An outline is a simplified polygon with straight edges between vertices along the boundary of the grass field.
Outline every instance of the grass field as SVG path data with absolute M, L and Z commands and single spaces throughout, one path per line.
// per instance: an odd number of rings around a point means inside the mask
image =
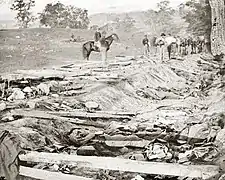
M 65 42 L 69 40 L 72 33 L 76 36 L 79 36 L 84 39 L 84 41 L 92 40 L 94 32 L 87 30 L 58 29 L 35 28 L 37 29 L 20 29 L 0 30 L 0 63 L 1 61 L 0 73 L 8 73 L 14 71 L 18 69 L 35 69 L 50 66 L 73 63 L 80 61 L 85 62 L 82 59 L 81 49 L 83 42 L 79 43 Z M 140 52 L 136 46 L 137 42 L 140 41 L 139 37 L 134 38 L 127 34 L 118 34 L 121 40 L 120 43 L 114 43 L 108 54 L 108 59 L 113 59 L 117 55 L 135 55 Z M 91 60 L 100 60 L 100 54 L 94 52 L 91 56 Z M 130 48 L 126 49 L 127 45 Z

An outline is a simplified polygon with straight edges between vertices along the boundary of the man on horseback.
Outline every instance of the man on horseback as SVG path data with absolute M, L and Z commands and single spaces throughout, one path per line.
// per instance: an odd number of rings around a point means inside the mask
M 94 36 L 95 46 L 99 48 L 100 50 L 100 41 L 98 40 L 100 40 L 102 36 L 100 32 L 100 28 L 98 28 L 95 33 Z
M 147 35 L 145 35 L 143 41 L 142 39 L 142 43 L 144 46 L 144 56 L 147 56 L 148 57 L 150 52 L 149 45 L 149 41 Z
M 107 59 L 107 51 L 108 45 L 106 39 L 105 35 L 106 37 L 106 32 L 104 31 L 103 30 L 101 38 L 99 39 L 100 47 L 100 51 L 102 55 L 102 61 L 105 66 Z

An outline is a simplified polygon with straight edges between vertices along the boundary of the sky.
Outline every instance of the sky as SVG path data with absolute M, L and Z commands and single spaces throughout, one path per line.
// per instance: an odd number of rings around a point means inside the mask
M 88 10 L 89 14 L 101 13 L 110 12 L 122 12 L 135 11 L 151 9 L 155 9 L 157 3 L 161 1 L 159 0 L 59 0 L 61 2 L 66 5 L 73 5 L 77 7 L 84 8 Z M 10 9 L 9 10 L 10 5 L 2 4 L 4 5 L 0 5 L 0 20 L 9 19 L 13 18 L 13 14 Z M 42 11 L 47 3 L 57 2 L 58 0 L 36 0 L 36 5 L 33 12 L 37 13 Z M 178 6 L 181 3 L 185 1 L 186 0 L 170 0 L 171 6 L 174 7 Z

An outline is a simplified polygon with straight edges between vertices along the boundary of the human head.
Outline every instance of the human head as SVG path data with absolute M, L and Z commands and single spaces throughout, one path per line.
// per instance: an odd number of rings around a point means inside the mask
M 165 37 L 166 36 L 165 33 L 161 33 L 161 37 Z

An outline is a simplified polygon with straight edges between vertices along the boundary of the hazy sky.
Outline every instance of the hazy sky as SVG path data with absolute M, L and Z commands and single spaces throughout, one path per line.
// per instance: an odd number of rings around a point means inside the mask
M 139 10 L 143 10 L 152 9 L 156 8 L 156 4 L 161 1 L 159 0 L 60 0 L 63 4 L 69 4 L 73 5 L 77 7 L 84 8 L 88 9 L 90 15 L 91 14 L 102 12 L 122 12 Z M 11 19 L 12 16 L 13 18 L 13 13 L 9 10 L 9 5 L 0 5 L 0 19 Z M 55 2 L 59 1 L 57 0 L 36 0 L 36 5 L 34 9 L 35 12 L 40 12 L 44 8 L 47 3 Z M 185 1 L 186 0 L 170 0 L 172 8 L 173 7 L 174 7 Z

